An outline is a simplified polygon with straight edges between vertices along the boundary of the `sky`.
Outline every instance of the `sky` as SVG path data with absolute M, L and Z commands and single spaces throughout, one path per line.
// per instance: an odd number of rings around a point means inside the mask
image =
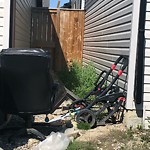
M 50 8 L 56 8 L 57 6 L 58 0 L 50 0 Z M 60 0 L 60 6 L 63 6 L 63 4 L 69 2 L 69 0 Z

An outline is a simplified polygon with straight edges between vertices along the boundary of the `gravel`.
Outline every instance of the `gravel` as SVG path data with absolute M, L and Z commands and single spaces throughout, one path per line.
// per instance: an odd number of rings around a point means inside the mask
M 38 139 L 34 135 L 30 135 L 24 134 L 25 135 L 16 136 L 17 132 L 20 128 L 20 127 L 24 127 L 25 123 L 23 119 L 17 116 L 13 115 L 12 118 L 8 124 L 6 129 L 0 130 L 0 150 L 31 150 L 41 141 Z M 67 128 L 65 122 L 59 121 L 60 122 L 55 122 L 54 124 L 43 126 L 36 126 L 36 129 L 42 133 L 46 136 L 50 135 L 51 132 L 65 132 L 65 131 Z M 35 115 L 34 118 L 34 122 L 39 123 L 44 123 L 46 115 Z M 48 115 L 49 119 L 51 119 L 63 113 L 61 109 L 57 109 L 54 113 L 54 115 Z M 65 101 L 61 106 L 66 105 Z M 10 138 L 12 135 L 13 137 L 10 141 Z

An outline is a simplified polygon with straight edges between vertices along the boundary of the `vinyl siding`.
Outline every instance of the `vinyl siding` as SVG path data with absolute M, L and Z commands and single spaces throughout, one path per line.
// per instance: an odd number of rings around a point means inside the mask
M 37 0 L 16 0 L 16 4 L 15 21 L 15 35 L 14 44 L 15 42 L 14 47 L 17 48 L 29 48 L 30 46 L 30 38 L 31 22 L 31 7 L 35 7 L 36 1 Z
M 5 1 L 6 0 L 1 0 L 0 3 L 0 51 L 4 48 L 8 48 L 9 46 L 9 25 L 10 9 L 10 3 Z
M 71 8 L 76 9 L 81 9 L 81 4 L 82 6 L 81 1 L 83 0 L 72 0 L 71 3 Z
M 144 113 L 143 117 L 144 115 L 144 120 L 145 128 L 148 128 L 148 125 L 150 125 L 150 123 L 148 123 L 148 121 L 147 117 L 150 117 L 150 0 L 147 0 L 146 16 L 145 29 L 145 64 L 144 79 L 144 101 L 143 99 L 144 105 L 143 103 L 144 109 Z
M 108 0 L 101 0 L 97 1 L 97 0 L 94 1 L 86 0 L 85 6 L 86 10 L 85 21 L 84 44 L 83 55 L 83 61 L 85 65 L 89 61 L 90 61 L 94 62 L 96 69 L 98 73 L 105 69 L 106 70 L 108 70 L 113 62 L 117 59 L 119 55 L 129 55 L 130 42 L 131 32 L 132 9 L 133 5 L 133 1 L 131 0 L 125 0 L 127 1 L 119 0 L 114 0 L 116 1 Z M 126 87 L 124 82 L 127 78 L 127 76 L 125 72 L 119 81 L 118 84 L 122 88 Z
M 4 27 L 4 0 L 3 0 L 1 1 L 0 2 L 0 51 L 3 47 L 3 41 Z

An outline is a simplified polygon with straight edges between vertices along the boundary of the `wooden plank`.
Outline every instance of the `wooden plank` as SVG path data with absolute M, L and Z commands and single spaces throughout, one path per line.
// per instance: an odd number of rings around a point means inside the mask
M 48 10 L 48 14 L 45 9 L 35 9 L 35 7 L 32 11 L 33 16 L 32 21 L 33 21 L 32 34 L 32 48 L 34 44 L 35 48 L 36 47 L 41 45 L 41 47 L 47 47 L 52 45 L 56 46 L 54 51 L 53 54 L 56 67 L 57 70 L 59 70 L 65 66 L 66 66 L 66 61 L 70 62 L 74 59 L 77 59 L 81 61 L 82 57 L 83 40 L 84 24 L 84 11 L 78 11 L 59 9 L 61 10 Z M 36 41 L 34 35 L 37 29 L 36 29 L 38 26 L 38 34 L 40 33 L 42 38 L 39 41 L 39 35 Z M 42 14 L 43 12 L 43 17 L 42 17 L 41 21 L 39 21 L 41 12 Z M 41 27 L 41 31 L 39 31 L 40 29 Z M 38 14 L 37 16 L 35 15 Z

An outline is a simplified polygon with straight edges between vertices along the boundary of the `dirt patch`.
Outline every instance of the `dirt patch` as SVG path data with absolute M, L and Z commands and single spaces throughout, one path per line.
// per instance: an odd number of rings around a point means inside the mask
M 94 146 L 94 148 L 92 149 L 103 150 L 150 150 L 150 144 L 149 137 L 146 132 L 140 131 L 133 132 L 132 130 L 128 130 L 123 124 L 108 124 L 105 126 L 99 126 L 93 129 L 87 130 L 79 130 L 79 134 L 80 136 L 75 139 L 75 142 L 80 142 L 81 144 L 86 146 L 86 142 L 91 142 Z M 40 140 L 36 139 L 33 135 L 28 135 L 18 136 L 13 139 L 13 141 L 8 141 L 8 139 L 11 134 L 15 134 L 16 131 L 13 129 L 7 129 L 0 132 L 0 150 L 32 150 L 35 146 L 39 144 Z M 66 130 L 66 126 L 63 124 L 60 126 L 56 125 L 38 128 L 38 130 L 45 134 L 44 135 L 48 136 L 52 131 L 57 132 L 63 132 Z M 8 128 L 13 125 L 14 127 L 17 126 L 22 126 L 24 125 L 24 121 L 20 118 L 16 116 L 13 116 L 13 118 L 9 124 L 8 123 Z M 44 122 L 45 120 L 45 115 L 36 115 L 35 118 L 35 122 Z M 49 115 L 50 120 L 58 115 L 65 113 L 60 109 L 59 109 L 54 112 L 54 115 Z M 72 123 L 74 127 L 74 130 L 77 130 L 76 126 L 76 122 L 73 121 Z M 84 150 L 86 148 L 80 148 L 80 150 Z M 61 105 L 64 106 L 64 104 Z M 71 149 L 74 150 L 76 149 Z
M 112 125 L 100 126 L 99 126 L 93 129 L 87 130 L 89 131 L 81 130 L 80 133 L 81 136 L 76 140 L 83 141 L 95 141 L 99 139 L 100 137 L 104 137 L 108 135 L 110 132 L 110 131 L 115 129 L 116 130 L 121 130 L 121 131 L 125 130 L 125 128 L 123 124 L 118 124 L 114 125 L 110 124 Z

